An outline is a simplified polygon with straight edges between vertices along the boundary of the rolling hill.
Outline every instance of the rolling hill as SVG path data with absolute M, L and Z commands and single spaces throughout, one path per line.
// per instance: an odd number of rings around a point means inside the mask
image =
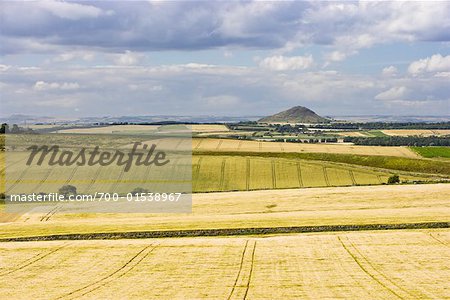
M 301 106 L 296 106 L 289 109 L 261 119 L 257 122 L 264 123 L 325 123 L 331 121 L 325 118 L 318 115 L 313 111 L 305 107 Z

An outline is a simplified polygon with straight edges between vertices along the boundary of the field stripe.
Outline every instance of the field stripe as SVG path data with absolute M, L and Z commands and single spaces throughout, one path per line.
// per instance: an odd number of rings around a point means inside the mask
M 94 174 L 94 175 L 91 180 L 87 187 L 86 186 L 85 194 L 88 194 L 91 188 L 96 181 L 96 180 L 100 173 L 103 167 L 99 166 L 101 167 L 98 167 L 98 168 Z
M 349 249 L 342 240 L 340 236 L 337 237 L 340 242 L 342 246 L 346 251 L 352 258 L 364 273 L 374 280 L 374 281 L 387 290 L 392 294 L 398 298 L 401 299 L 405 299 L 402 297 L 393 290 L 380 281 L 371 273 L 367 270 L 359 260 Z
M 238 152 L 241 148 L 242 146 L 242 140 L 239 140 L 239 142 L 237 148 Z
M 255 240 L 253 247 L 251 259 L 251 265 L 250 270 L 246 287 L 245 293 L 243 299 L 245 300 L 247 297 L 250 286 L 252 276 L 254 267 L 254 259 L 255 255 L 256 245 L 257 242 Z
M 215 148 L 215 150 L 219 150 L 223 142 L 223 140 L 219 140 L 219 142 Z
M 197 163 L 193 176 L 192 181 L 193 179 L 193 189 L 195 190 L 199 189 L 198 188 L 199 183 L 200 183 L 198 179 L 199 177 L 200 172 L 200 168 L 203 157 L 200 157 Z
M 127 239 L 162 238 L 190 237 L 211 236 L 229 236 L 252 235 L 282 234 L 293 233 L 330 232 L 339 232 L 375 230 L 398 230 L 450 228 L 450 222 L 426 222 L 424 223 L 379 224 L 341 225 L 302 226 L 278 227 L 240 228 L 216 229 L 199 229 L 147 231 L 114 232 L 92 233 L 66 234 L 46 235 L 23 237 L 5 238 L 1 238 L 0 242 L 15 242 L 38 241 L 63 240 L 88 240 Z
M 356 185 L 357 184 L 355 179 L 354 174 L 352 170 L 349 170 L 349 175 L 351 179 L 353 185 Z
M 66 247 L 69 244 L 64 244 L 63 246 L 59 247 L 54 250 L 50 251 L 43 255 L 38 254 L 29 260 L 26 261 L 20 265 L 13 269 L 6 272 L 0 273 L 0 276 L 3 276 L 11 274 L 24 269 L 25 268 L 41 260 L 58 251 Z
M 226 159 L 225 157 L 222 161 L 221 166 L 221 170 L 220 181 L 219 186 L 221 190 L 223 190 L 225 189 L 224 184 L 225 186 L 225 169 L 226 163 Z
M 239 280 L 243 265 L 244 259 L 245 254 L 247 249 L 248 243 L 250 241 L 246 240 L 246 242 L 244 246 L 244 248 L 242 252 L 241 257 L 239 269 L 235 280 L 231 291 L 228 297 L 227 296 L 227 300 L 230 300 L 236 288 L 238 280 Z
M 198 142 L 194 149 L 197 150 L 201 147 L 200 146 L 204 140 L 205 139 L 197 139 Z
M 297 162 L 297 169 L 298 177 L 299 187 L 303 187 L 304 186 L 303 181 L 301 167 L 300 162 Z
M 118 279 L 122 277 L 132 270 L 146 258 L 158 245 L 153 246 L 153 244 L 146 246 L 142 249 L 124 264 L 119 268 L 106 276 L 83 287 L 75 290 L 59 297 L 56 299 L 63 299 L 67 298 L 69 299 L 73 299 L 84 296 L 106 285 L 110 282 Z
M 250 159 L 248 158 L 246 158 L 246 189 L 248 192 L 250 185 Z
M 51 167 L 44 176 L 36 186 L 33 190 L 33 192 L 38 193 L 39 193 L 39 190 L 38 190 L 44 183 L 48 178 L 52 172 L 53 170 Z
M 322 169 L 323 169 L 323 173 L 326 185 L 329 186 L 330 186 L 330 184 L 327 172 L 327 167 L 323 166 Z
M 431 233 L 428 233 L 429 236 L 436 241 L 441 244 L 447 247 L 450 247 L 449 244 L 444 242 L 436 237 L 430 232 Z
M 242 251 L 240 263 L 239 267 L 238 272 L 229 295 L 228 294 L 227 300 L 234 299 L 246 299 L 247 297 L 250 286 L 253 273 L 256 244 L 255 240 L 251 246 L 249 245 L 252 243 L 247 240 Z
M 272 181 L 272 188 L 275 189 L 276 189 L 276 173 L 275 164 L 275 160 L 272 159 L 271 161 L 271 165 Z
M 26 168 L 20 173 L 20 175 L 19 176 L 9 188 L 6 192 L 6 193 L 10 193 L 19 182 L 21 182 L 22 178 L 24 177 L 26 173 L 31 167 L 30 166 Z

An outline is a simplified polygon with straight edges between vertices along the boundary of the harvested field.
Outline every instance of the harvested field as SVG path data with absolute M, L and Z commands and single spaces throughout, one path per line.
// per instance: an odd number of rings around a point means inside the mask
M 447 287 L 450 274 L 448 245 L 450 241 L 450 232 L 446 230 L 426 230 L 418 231 L 365 232 L 278 236 L 266 237 L 150 239 L 138 240 L 0 243 L 1 266 L 0 275 L 7 279 L 0 287 L 0 294 L 9 299 L 90 299 L 94 298 L 109 299 L 219 299 L 308 298 L 312 299 L 337 298 L 369 299 L 380 298 L 423 299 L 428 298 L 445 299 L 450 297 Z
M 193 149 L 196 151 L 221 151 L 266 152 L 301 152 L 322 153 L 351 154 L 364 155 L 387 156 L 392 156 L 412 158 L 416 158 L 420 157 L 413 151 L 406 147 L 392 147 L 370 146 L 362 146 L 343 144 L 318 144 L 296 143 L 270 142 L 224 139 L 193 139 Z
M 194 194 L 192 214 L 89 214 L 85 213 L 69 214 L 61 210 L 49 215 L 54 206 L 48 206 L 48 212 L 32 213 L 16 217 L 15 221 L 1 224 L 0 238 L 8 238 L 30 236 L 75 233 L 112 232 L 162 230 L 211 229 L 230 228 L 252 228 L 271 227 L 376 224 L 396 224 L 430 222 L 447 222 L 450 218 L 450 191 L 449 184 L 430 184 L 422 185 L 378 186 L 322 188 L 284 190 L 271 190 L 244 192 L 229 192 Z
M 67 129 L 59 130 L 58 133 L 62 133 L 67 134 L 67 133 L 86 134 L 112 134 L 116 133 L 127 134 L 139 134 L 147 132 L 152 132 L 157 130 L 162 126 L 158 125 L 112 125 L 108 126 L 85 128 L 79 128 Z M 191 125 L 186 125 L 191 128 L 193 133 L 200 133 L 204 132 L 208 133 L 213 132 L 227 132 L 230 130 L 225 125 L 217 124 L 195 124 Z M 176 125 L 165 125 L 162 127 L 166 128 L 178 126 L 183 124 Z
M 450 130 L 431 130 L 403 129 L 399 129 L 393 130 L 382 130 L 383 133 L 387 135 L 394 136 L 439 136 L 450 135 Z

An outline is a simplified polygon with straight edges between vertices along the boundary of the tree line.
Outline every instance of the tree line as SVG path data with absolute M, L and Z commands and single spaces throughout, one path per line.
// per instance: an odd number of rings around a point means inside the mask
M 351 142 L 357 145 L 385 146 L 450 146 L 450 137 L 445 137 L 431 136 L 427 137 L 411 136 L 388 136 L 384 137 L 345 137 L 343 142 Z

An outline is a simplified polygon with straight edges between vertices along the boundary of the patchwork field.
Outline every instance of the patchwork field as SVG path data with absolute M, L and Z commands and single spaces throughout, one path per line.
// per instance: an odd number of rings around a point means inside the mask
M 426 130 L 406 129 L 398 129 L 394 130 L 382 130 L 383 133 L 387 135 L 394 136 L 439 136 L 450 135 L 450 130 Z
M 194 151 L 219 151 L 266 152 L 297 152 L 324 153 L 347 154 L 365 155 L 386 156 L 391 156 L 411 158 L 419 158 L 417 154 L 406 147 L 392 147 L 370 146 L 362 146 L 343 144 L 319 144 L 297 143 L 271 142 L 227 139 L 193 139 L 192 142 Z
M 58 133 L 63 134 L 75 133 L 78 134 L 115 134 L 119 133 L 126 134 L 144 134 L 147 132 L 152 132 L 157 130 L 161 128 L 169 129 L 170 127 L 181 126 L 179 125 L 166 125 L 162 126 L 158 125 L 109 125 L 109 126 L 85 128 L 79 128 L 67 129 L 59 130 Z M 191 129 L 193 133 L 204 133 L 217 132 L 228 132 L 229 130 L 227 126 L 218 124 L 194 124 L 192 125 L 187 125 L 187 127 Z
M 424 157 L 429 158 L 436 158 L 434 157 L 441 158 L 450 158 L 450 147 L 446 147 L 442 146 L 442 147 L 435 146 L 433 147 L 411 147 L 411 149 L 419 154 Z
M 450 299 L 448 284 L 450 276 L 449 254 L 450 232 L 446 230 L 424 231 L 359 232 L 349 233 L 297 235 L 267 237 L 154 239 L 148 240 L 42 242 L 0 243 L 0 276 L 5 279 L 0 287 L 0 294 L 7 299 L 145 299 L 263 299 L 268 298 L 335 299 L 339 298 L 366 299 Z
M 447 222 L 450 218 L 450 184 L 427 184 L 421 185 L 341 187 L 280 190 L 267 190 L 244 192 L 201 193 L 193 195 L 192 214 L 175 214 L 117 213 L 111 214 L 65 213 L 64 208 L 55 204 L 46 206 L 38 212 L 12 216 L 3 213 L 3 221 L 8 223 L 1 224 L 0 238 L 4 238 L 56 234 L 106 232 L 118 232 L 166 230 L 279 227 L 284 226 L 303 226 L 381 224 L 395 224 L 429 222 Z
M 114 192 L 122 194 L 128 193 L 137 188 L 148 188 L 161 178 L 172 178 L 172 173 L 185 174 L 183 178 L 175 178 L 184 180 L 190 184 L 191 180 L 190 171 L 182 171 L 187 168 L 192 168 L 192 192 L 231 191 L 267 189 L 295 188 L 362 185 L 371 185 L 387 183 L 388 177 L 395 173 L 400 174 L 402 181 L 432 180 L 432 178 L 410 172 L 392 171 L 352 165 L 317 161 L 252 156 L 198 155 L 193 156 L 192 163 L 188 156 L 177 162 L 176 170 L 172 168 L 162 169 L 152 169 L 152 167 L 136 167 L 128 173 L 124 171 L 124 167 L 115 165 L 103 166 L 53 167 L 46 165 L 29 167 L 25 163 L 27 156 L 24 152 L 8 153 L 7 166 L 6 190 L 7 194 L 20 194 L 24 193 L 57 192 L 61 186 L 69 184 L 76 187 L 78 193 L 88 194 L 96 192 Z

